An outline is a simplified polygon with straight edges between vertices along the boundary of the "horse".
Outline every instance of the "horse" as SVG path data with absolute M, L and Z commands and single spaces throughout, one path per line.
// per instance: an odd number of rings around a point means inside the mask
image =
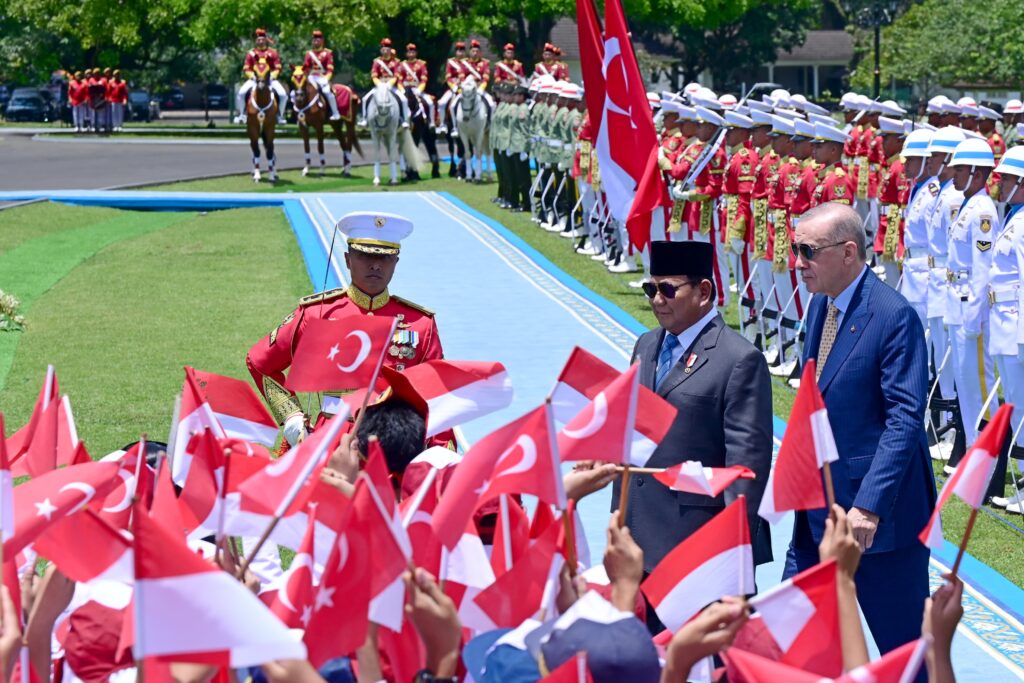
M 476 182 L 489 177 L 489 158 L 487 154 L 488 146 L 487 138 L 490 115 L 490 107 L 478 89 L 474 80 L 470 78 L 463 82 L 461 92 L 455 106 L 454 117 L 458 136 L 465 147 L 465 153 L 469 158 L 467 165 L 467 179 Z
M 343 177 L 351 177 L 351 153 L 354 148 L 362 157 L 363 153 L 356 133 L 356 111 L 360 104 L 360 99 L 353 89 L 343 84 L 333 84 L 332 90 L 337 102 L 341 119 L 336 121 L 329 121 L 342 150 L 343 160 L 342 173 Z
M 253 182 L 261 182 L 260 161 L 260 140 L 262 139 L 268 161 L 269 176 L 272 183 L 277 181 L 277 174 L 275 169 L 276 157 L 274 151 L 274 138 L 278 111 L 276 99 L 270 86 L 270 67 L 266 64 L 257 64 L 255 70 L 256 85 L 252 89 L 246 105 L 246 120 L 247 130 L 253 156 Z
M 423 93 L 413 87 L 406 87 L 405 91 L 410 115 L 410 128 L 414 143 L 417 147 L 422 143 L 426 149 L 432 166 L 432 178 L 440 178 L 439 159 L 436 141 L 438 137 L 433 124 L 436 103 L 433 97 L 427 93 Z M 410 170 L 410 179 L 419 179 L 418 174 Z
M 293 89 L 291 95 L 291 100 L 296 114 L 298 126 L 303 139 L 305 163 L 301 173 L 303 177 L 308 176 L 311 156 L 310 147 L 310 129 L 315 130 L 320 164 L 320 176 L 325 175 L 326 161 L 324 141 L 324 123 L 326 119 L 325 109 L 328 103 L 323 102 L 319 89 L 300 68 L 292 76 Z
M 373 185 L 380 185 L 380 170 L 382 150 L 387 154 L 390 167 L 390 185 L 397 185 L 399 181 L 397 176 L 399 111 L 400 103 L 387 84 L 382 82 L 374 87 L 371 98 L 367 104 L 367 120 L 375 150 L 374 173 Z

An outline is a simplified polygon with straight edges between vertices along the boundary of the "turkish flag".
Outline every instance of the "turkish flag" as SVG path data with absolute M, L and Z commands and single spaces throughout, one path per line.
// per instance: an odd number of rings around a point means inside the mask
M 68 396 L 50 401 L 35 420 L 34 431 L 24 456 L 13 461 L 11 469 L 14 476 L 39 476 L 60 466 L 72 464 L 75 460 L 77 448 L 80 446 Z
M 308 323 L 294 352 L 291 367 L 284 386 L 292 391 L 312 392 L 349 390 L 368 387 L 378 371 L 397 324 L 397 319 L 375 316 L 351 316 L 338 320 L 315 319 Z
M 178 414 L 178 422 L 172 426 L 173 444 L 169 444 L 169 453 L 172 463 L 172 478 L 175 483 L 183 486 L 185 482 L 191 462 L 191 458 L 186 449 L 191 437 L 205 429 L 209 429 L 219 438 L 225 437 L 226 433 L 220 424 L 211 406 L 190 369 L 186 367 L 185 379 L 182 389 Z
M 520 504 L 504 493 L 499 498 L 499 512 L 493 540 L 491 563 L 495 576 L 499 577 L 513 568 L 530 546 L 530 522 L 526 512 Z M 540 505 L 537 510 L 544 508 L 550 511 L 550 507 L 546 505 Z
M 54 366 L 49 365 L 29 422 L 10 436 L 8 442 L 9 456 L 12 462 L 21 457 L 28 449 L 43 411 L 49 406 L 51 402 L 59 400 L 59 384 L 55 372 Z
M 137 494 L 147 508 L 149 506 L 154 489 L 155 473 L 145 461 L 145 441 L 140 441 L 116 458 L 105 459 L 101 462 L 111 462 L 118 465 L 117 475 L 118 481 L 111 491 L 105 496 L 103 505 L 98 511 L 101 518 L 115 528 L 127 530 L 131 519 L 133 500 Z
M 259 597 L 284 624 L 290 628 L 306 628 L 312 617 L 313 604 L 318 576 L 314 565 L 315 547 L 316 513 L 309 515 L 309 522 L 305 536 L 288 570 L 272 583 Z
M 456 545 L 478 504 L 503 493 L 523 493 L 535 496 L 564 510 L 566 501 L 556 448 L 550 408 L 545 404 L 486 436 L 471 447 L 457 467 L 434 514 L 433 527 L 440 541 L 450 550 Z
M 630 463 L 630 450 L 636 417 L 639 383 L 639 364 L 634 364 L 625 372 L 599 391 L 591 403 L 566 424 L 558 436 L 558 449 L 562 461 L 587 460 L 600 460 L 615 463 Z

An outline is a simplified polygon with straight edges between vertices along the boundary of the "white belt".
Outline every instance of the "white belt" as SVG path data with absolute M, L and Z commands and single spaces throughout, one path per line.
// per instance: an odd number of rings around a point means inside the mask
M 905 258 L 904 261 L 904 267 L 907 267 L 917 271 L 925 271 L 929 269 L 930 265 L 930 259 L 926 256 L 919 257 Z
M 1018 301 L 1018 286 L 1010 286 L 1012 287 L 998 288 L 990 288 L 989 290 L 988 297 L 990 305 L 997 303 L 1010 302 L 1014 302 Z
M 945 268 L 947 264 L 947 256 L 938 256 L 928 255 L 928 259 L 930 267 L 935 268 Z

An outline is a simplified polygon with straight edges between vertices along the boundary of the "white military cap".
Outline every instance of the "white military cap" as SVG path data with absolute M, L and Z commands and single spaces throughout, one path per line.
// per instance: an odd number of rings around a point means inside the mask
M 767 125 L 769 126 L 773 125 L 773 116 L 770 114 L 760 110 L 753 109 L 748 113 L 755 126 Z
M 1004 113 L 1015 114 L 1024 112 L 1024 103 L 1019 99 L 1014 98 L 1007 101 L 1003 109 Z
M 956 101 L 956 104 L 961 107 L 978 107 L 977 103 L 975 99 L 969 96 L 963 96 Z
M 661 102 L 659 94 L 655 92 L 648 92 L 647 97 L 649 104 L 652 109 L 660 108 Z
M 725 124 L 725 120 L 719 115 L 707 107 L 698 105 L 696 108 L 696 115 L 698 121 L 715 125 L 722 128 Z
M 882 113 L 878 103 L 865 95 L 859 95 L 858 100 L 863 111 L 871 113 Z
M 750 108 L 745 104 L 738 104 L 731 109 L 736 112 L 745 116 L 750 116 Z
M 820 123 L 814 123 L 814 137 L 816 142 L 834 142 L 844 144 L 848 141 L 849 135 L 841 130 L 831 125 Z
M 882 134 L 893 134 L 904 135 L 906 132 L 905 122 L 900 119 L 895 119 L 883 116 L 879 116 L 879 129 Z
M 879 103 L 878 106 L 882 114 L 893 116 L 901 116 L 907 113 L 906 110 L 901 107 L 893 100 L 886 100 L 886 101 Z
M 571 100 L 580 100 L 582 96 L 582 90 L 578 85 L 570 83 L 562 85 L 562 96 Z M 658 103 L 660 106 L 660 101 Z
M 934 132 L 929 145 L 929 154 L 952 154 L 955 150 L 957 145 L 965 139 L 964 131 L 958 127 L 952 126 L 946 126 Z
M 372 254 L 394 255 L 399 253 L 401 241 L 413 232 L 413 222 L 399 215 L 379 212 L 353 212 L 342 217 L 336 225 L 337 230 L 346 237 L 349 249 Z
M 691 104 L 702 106 L 708 109 L 719 111 L 723 109 L 718 97 L 712 90 L 706 88 L 702 88 L 698 91 L 690 96 Z
M 926 157 L 930 155 L 929 148 L 929 144 L 932 137 L 932 131 L 922 128 L 918 128 L 907 134 L 901 153 L 903 157 Z
M 792 125 L 794 126 L 794 136 L 797 136 L 813 140 L 815 136 L 815 131 L 814 124 L 802 119 L 798 118 L 792 121 Z
M 997 121 L 1001 118 L 998 112 L 988 107 L 984 106 L 979 106 L 979 112 L 980 118 Z
M 766 113 L 771 113 L 772 107 L 766 103 L 758 100 L 753 100 L 749 99 L 746 103 L 751 111 L 757 110 Z
M 908 134 L 917 128 L 923 127 L 928 124 L 917 124 L 911 119 L 903 119 L 902 122 L 904 126 L 904 133 Z
M 660 98 L 663 103 L 667 100 L 676 101 L 681 100 L 680 96 L 676 93 L 671 91 L 661 91 Z
M 838 122 L 830 116 L 822 115 L 812 112 L 808 112 L 807 117 L 809 121 L 815 124 L 820 124 L 832 126 L 836 126 Z
M 829 111 L 825 108 L 815 103 L 808 101 L 802 102 L 801 109 L 808 114 L 815 114 L 823 116 L 829 115 Z
M 1002 174 L 1010 174 L 1018 176 L 1024 176 L 1024 146 L 1015 146 L 1006 151 L 995 168 L 995 172 Z
M 917 123 L 917 127 L 926 129 L 933 132 L 939 129 L 935 126 L 926 122 Z
M 801 109 L 803 109 L 803 107 L 807 102 L 807 98 L 802 94 L 798 93 L 790 96 L 790 100 L 794 107 Z
M 661 99 L 661 109 L 664 114 L 670 114 L 668 113 L 678 114 L 680 110 L 680 105 L 676 101 L 668 99 Z
M 737 97 L 731 94 L 727 93 L 719 96 L 719 103 L 723 108 L 728 109 L 735 107 L 738 103 Z
M 958 144 L 953 155 L 952 159 L 949 163 L 950 166 L 971 166 L 994 167 L 995 163 L 994 155 L 992 150 L 984 139 L 980 139 L 970 138 L 963 141 Z
M 975 139 L 986 140 L 985 136 L 978 131 L 970 130 L 964 130 L 965 139 L 970 139 L 974 138 Z
M 962 107 L 955 103 L 950 100 L 946 100 L 942 106 L 942 110 L 944 114 L 948 114 L 952 113 L 958 115 L 962 113 Z
M 791 136 L 795 134 L 794 124 L 792 120 L 782 116 L 774 115 L 770 115 L 772 126 L 772 135 L 787 135 Z
M 684 88 L 684 94 L 691 95 L 702 89 L 702 87 L 699 83 L 693 82 L 689 82 Z
M 775 110 L 775 114 L 786 118 L 792 120 L 799 119 L 803 119 L 804 117 L 802 113 L 797 111 L 783 108 L 779 108 Z
M 840 107 L 849 111 L 860 110 L 858 93 L 848 92 L 841 97 L 840 103 Z
M 677 103 L 676 105 L 679 119 L 693 121 L 697 121 L 697 118 L 695 108 L 687 105 Z
M 933 97 L 928 101 L 926 109 L 927 113 L 933 113 L 940 114 L 944 113 L 945 104 L 951 100 L 943 95 L 938 95 Z
M 727 110 L 724 114 L 725 123 L 727 127 L 749 129 L 753 127 L 754 123 L 750 117 L 743 115 L 731 110 Z

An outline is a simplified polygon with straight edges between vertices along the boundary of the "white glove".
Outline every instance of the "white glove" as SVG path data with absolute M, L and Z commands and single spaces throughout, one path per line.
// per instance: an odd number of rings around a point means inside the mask
M 561 171 L 565 171 L 566 167 L 564 163 L 560 162 L 557 165 L 557 170 Z
M 519 154 L 519 159 L 522 161 L 527 161 L 528 159 L 528 154 L 525 152 L 523 152 Z
M 287 418 L 283 427 L 283 433 L 285 438 L 292 447 L 298 444 L 300 437 L 304 438 L 307 434 L 305 427 L 305 416 L 300 411 Z
M 733 253 L 739 255 L 743 254 L 746 247 L 746 243 L 745 240 L 739 239 L 730 239 L 730 246 Z
M 688 201 L 690 196 L 690 191 L 684 190 L 681 184 L 675 184 L 672 189 L 672 197 L 678 201 Z

